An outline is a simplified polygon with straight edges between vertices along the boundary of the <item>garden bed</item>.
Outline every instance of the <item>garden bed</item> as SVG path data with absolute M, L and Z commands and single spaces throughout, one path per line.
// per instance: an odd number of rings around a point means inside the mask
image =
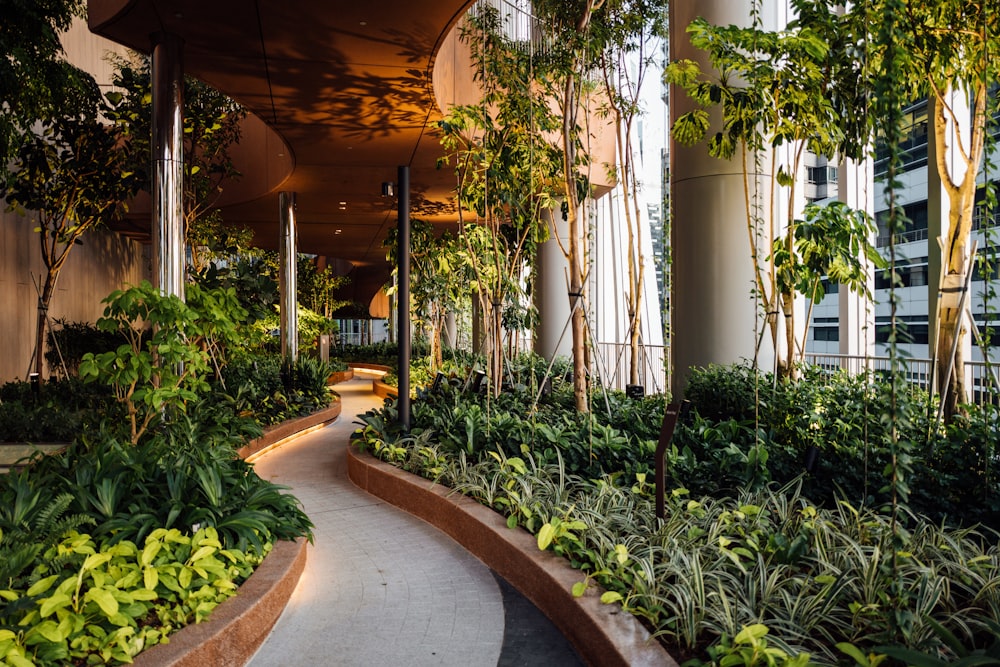
M 239 588 L 238 593 L 218 606 L 207 621 L 187 626 L 169 636 L 169 643 L 156 645 L 136 656 L 133 663 L 138 667 L 200 667 L 204 665 L 224 667 L 245 665 L 263 642 L 285 607 L 304 569 L 306 561 L 306 539 L 300 538 L 295 541 L 279 541 L 250 577 Z
M 619 606 L 600 603 L 602 590 L 593 584 L 582 597 L 574 597 L 571 591 L 580 578 L 580 572 L 572 569 L 564 558 L 538 549 L 535 537 L 520 528 L 510 529 L 502 516 L 490 509 L 445 487 L 399 469 L 351 446 L 348 450 L 348 475 L 356 486 L 430 523 L 447 534 L 514 586 L 548 616 L 574 646 L 591 664 L 631 666 L 657 665 L 676 667 L 677 663 L 634 616 L 623 612 Z
M 263 435 L 251 441 L 236 451 L 242 458 L 247 459 L 257 456 L 278 444 L 285 439 L 306 433 L 315 428 L 321 427 L 334 421 L 341 413 L 342 405 L 338 397 L 328 408 L 266 428 Z

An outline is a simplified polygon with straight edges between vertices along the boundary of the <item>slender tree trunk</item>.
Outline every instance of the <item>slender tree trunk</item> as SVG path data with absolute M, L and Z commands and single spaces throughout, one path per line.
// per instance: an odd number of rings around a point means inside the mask
M 940 90 L 931 84 L 936 99 L 933 128 L 937 157 L 937 169 L 949 201 L 949 225 L 942 260 L 943 270 L 950 287 L 966 286 L 968 241 L 970 237 L 975 203 L 976 179 L 984 151 L 987 94 L 985 84 L 978 84 L 974 90 L 968 148 L 963 147 L 961 137 L 952 148 L 964 160 L 965 172 L 958 183 L 950 172 L 945 156 L 948 149 L 946 135 L 950 124 L 956 124 L 956 134 L 959 134 L 954 110 L 949 104 L 951 89 Z M 956 300 L 944 298 L 938 304 L 939 331 L 936 352 L 938 365 L 937 386 L 943 404 L 945 421 L 949 422 L 960 413 L 960 405 L 967 400 L 965 381 L 965 369 L 963 313 Z M 949 366 L 953 369 L 949 377 L 947 370 Z M 966 294 L 966 307 L 970 297 Z
M 41 380 L 43 376 L 44 366 L 44 356 L 46 349 L 46 335 L 48 328 L 48 309 L 55 291 L 55 285 L 58 275 L 50 270 L 47 274 L 38 303 L 36 322 L 36 332 L 34 358 L 34 371 Z

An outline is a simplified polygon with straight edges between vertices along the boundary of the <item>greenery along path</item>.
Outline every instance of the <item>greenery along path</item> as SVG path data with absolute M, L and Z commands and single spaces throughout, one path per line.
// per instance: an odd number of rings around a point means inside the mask
M 581 664 L 568 648 L 559 653 L 537 650 L 540 645 L 566 645 L 552 628 L 534 647 L 523 638 L 511 643 L 513 625 L 510 615 L 517 607 L 506 603 L 489 570 L 447 537 L 426 524 L 355 488 L 346 475 L 346 450 L 355 415 L 378 405 L 380 400 L 371 393 L 371 378 L 360 377 L 336 386 L 344 404 L 340 419 L 331 426 L 301 437 L 260 457 L 255 464 L 259 475 L 290 487 L 314 523 L 315 542 L 309 549 L 306 568 L 283 614 L 250 665 L 256 667 L 332 664 L 341 665 L 429 665 L 480 666 L 504 664 L 564 666 Z M 540 618 L 529 631 L 548 622 Z M 518 661 L 509 660 L 511 651 L 518 652 Z

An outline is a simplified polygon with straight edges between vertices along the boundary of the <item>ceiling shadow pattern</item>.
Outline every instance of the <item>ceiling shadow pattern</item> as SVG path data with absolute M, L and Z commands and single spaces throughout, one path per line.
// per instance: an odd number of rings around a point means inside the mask
M 381 196 L 381 183 L 395 181 L 398 165 L 410 166 L 411 214 L 441 225 L 453 224 L 457 216 L 453 172 L 436 167 L 442 151 L 434 129 L 440 116 L 431 83 L 434 52 L 468 4 L 467 0 L 391 0 L 374 4 L 338 0 L 285 0 L 280 3 L 239 0 L 88 0 L 92 30 L 135 49 L 149 52 L 151 33 L 170 32 L 185 40 L 184 69 L 233 97 L 277 131 L 288 145 L 274 149 L 291 152 L 294 166 L 288 178 L 272 191 L 222 209 L 227 223 L 250 226 L 266 248 L 277 235 L 278 213 L 277 190 L 296 191 L 301 251 L 344 259 L 365 268 L 367 285 L 378 281 L 389 272 L 382 243 L 389 227 L 395 224 L 395 203 Z

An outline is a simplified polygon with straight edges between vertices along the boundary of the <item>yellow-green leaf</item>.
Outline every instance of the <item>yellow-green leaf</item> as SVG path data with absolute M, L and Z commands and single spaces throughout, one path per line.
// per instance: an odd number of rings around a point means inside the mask
M 109 590 L 102 588 L 94 588 L 86 592 L 85 599 L 95 602 L 101 609 L 104 614 L 109 618 L 115 616 L 118 612 L 119 607 L 118 602 Z
M 140 561 L 143 566 L 147 566 L 151 564 L 162 547 L 162 543 L 157 541 L 148 541 L 143 550 Z
M 623 601 L 623 598 L 620 593 L 613 591 L 607 591 L 601 595 L 600 601 L 604 604 L 610 604 Z
M 587 589 L 587 581 L 581 581 L 575 583 L 572 588 L 572 595 L 577 598 L 582 597 L 585 593 Z
M 50 615 L 59 609 L 69 606 L 71 603 L 71 598 L 67 595 L 63 593 L 57 593 L 41 601 L 39 612 L 40 616 L 44 618 Z
M 35 597 L 47 591 L 58 578 L 58 575 L 53 575 L 39 580 L 26 591 L 25 596 L 30 597 Z
M 47 620 L 34 626 L 33 630 L 48 641 L 55 643 L 62 643 L 66 638 L 60 630 L 58 624 L 52 620 Z
M 543 551 L 547 549 L 551 543 L 555 535 L 555 529 L 551 523 L 545 523 L 541 528 L 537 536 L 537 540 L 538 548 Z

